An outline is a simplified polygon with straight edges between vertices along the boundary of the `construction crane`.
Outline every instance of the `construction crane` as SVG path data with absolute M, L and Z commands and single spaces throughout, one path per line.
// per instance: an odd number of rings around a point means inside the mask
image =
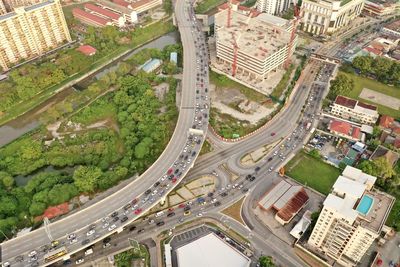
M 229 28 L 231 25 L 231 20 L 232 16 L 231 18 L 232 12 L 232 0 L 229 0 L 228 3 L 227 21 L 227 27 Z
M 293 47 L 296 34 L 297 25 L 299 21 L 301 18 L 301 7 L 299 7 L 294 1 L 294 17 L 292 23 L 292 28 L 289 45 L 288 49 L 287 58 L 284 65 L 285 69 L 288 69 L 290 65 L 291 61 L 290 58 L 290 54 Z
M 232 76 L 235 77 L 237 68 L 237 60 L 238 48 L 237 41 L 235 37 L 234 33 L 232 33 L 232 38 L 233 50 L 233 54 L 232 71 Z

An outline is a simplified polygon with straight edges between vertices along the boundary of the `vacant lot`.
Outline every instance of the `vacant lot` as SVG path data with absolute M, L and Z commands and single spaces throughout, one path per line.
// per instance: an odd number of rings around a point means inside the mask
M 391 96 L 395 98 L 400 99 L 400 88 L 394 87 L 389 86 L 374 80 L 356 75 L 342 72 L 340 72 L 350 77 L 354 80 L 355 87 L 347 96 L 375 105 L 378 107 L 378 111 L 380 114 L 384 114 L 396 117 L 396 118 L 400 118 L 400 110 L 393 109 L 382 105 L 377 104 L 372 101 L 365 100 L 360 98 L 360 93 L 362 92 L 363 88 L 367 88 L 374 91 Z
M 327 195 L 330 191 L 332 186 L 340 174 L 340 170 L 336 168 L 310 156 L 303 152 L 300 152 L 285 166 L 286 174 L 299 182 L 312 188 L 323 194 Z

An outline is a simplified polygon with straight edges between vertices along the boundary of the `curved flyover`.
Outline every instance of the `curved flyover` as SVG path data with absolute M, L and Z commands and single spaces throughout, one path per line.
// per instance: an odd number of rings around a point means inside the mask
M 196 22 L 193 11 L 192 3 L 184 0 L 177 0 L 175 4 L 175 15 L 178 25 L 184 50 L 184 57 L 181 104 L 178 121 L 172 137 L 165 150 L 153 165 L 137 179 L 122 189 L 93 205 L 49 225 L 53 239 L 60 242 L 58 246 L 64 248 L 68 251 L 64 258 L 70 254 L 82 249 L 117 231 L 121 231 L 124 226 L 135 220 L 161 200 L 180 182 L 192 166 L 202 146 L 208 125 L 208 116 L 204 116 L 208 111 L 209 106 L 208 91 L 208 68 L 207 64 L 208 58 L 204 34 L 200 32 L 201 27 Z M 50 255 L 53 251 L 46 251 L 45 246 L 50 246 L 50 241 L 43 227 L 24 235 L 1 243 L 1 262 L 8 262 L 13 266 L 33 266 L 38 263 L 43 267 L 61 258 L 45 261 L 44 258 Z M 124 207 L 134 199 L 137 199 L 137 204 L 133 207 L 125 210 Z M 69 233 L 74 233 L 77 239 L 72 242 L 66 237 Z M 89 235 L 88 225 L 93 225 L 95 232 Z M 100 219 L 109 216 L 108 226 Z M 32 257 L 27 255 L 34 250 L 37 255 Z M 116 211 L 120 214 L 114 217 L 109 215 Z M 108 228 L 115 225 L 114 229 Z

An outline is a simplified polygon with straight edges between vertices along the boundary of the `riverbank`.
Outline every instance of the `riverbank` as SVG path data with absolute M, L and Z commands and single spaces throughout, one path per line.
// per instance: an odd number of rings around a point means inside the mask
M 41 125 L 40 119 L 46 109 L 62 101 L 67 97 L 74 93 L 75 91 L 72 87 L 68 87 L 63 90 L 59 90 L 51 96 L 37 104 L 36 106 L 3 124 L 0 128 L 0 148 L 27 133 L 35 129 Z M 130 49 L 127 54 L 126 52 L 116 60 L 99 69 L 95 73 L 91 73 L 98 79 L 107 74 L 108 72 L 116 69 L 120 63 L 137 53 L 146 48 L 154 48 L 161 49 L 166 46 L 178 43 L 179 37 L 178 32 L 175 31 L 166 33 L 161 36 L 158 36 L 151 39 L 140 45 L 137 45 L 135 49 Z M 85 78 L 80 81 L 84 83 Z

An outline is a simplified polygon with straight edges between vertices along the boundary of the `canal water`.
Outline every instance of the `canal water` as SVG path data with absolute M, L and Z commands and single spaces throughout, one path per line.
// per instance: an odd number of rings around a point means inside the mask
M 30 111 L 1 126 L 0 127 L 0 147 L 1 147 L 11 142 L 26 133 L 34 129 L 40 125 L 40 117 L 43 112 L 51 106 L 63 100 L 75 90 L 71 87 L 61 91 L 50 98 Z M 179 39 L 179 32 L 171 32 L 146 44 L 126 55 L 126 56 L 110 65 L 99 71 L 95 76 L 98 79 L 109 72 L 115 70 L 122 61 L 146 48 L 152 48 L 163 49 L 165 46 L 178 43 Z M 85 81 L 81 81 L 80 83 L 85 83 Z M 91 77 L 87 79 L 93 79 Z

